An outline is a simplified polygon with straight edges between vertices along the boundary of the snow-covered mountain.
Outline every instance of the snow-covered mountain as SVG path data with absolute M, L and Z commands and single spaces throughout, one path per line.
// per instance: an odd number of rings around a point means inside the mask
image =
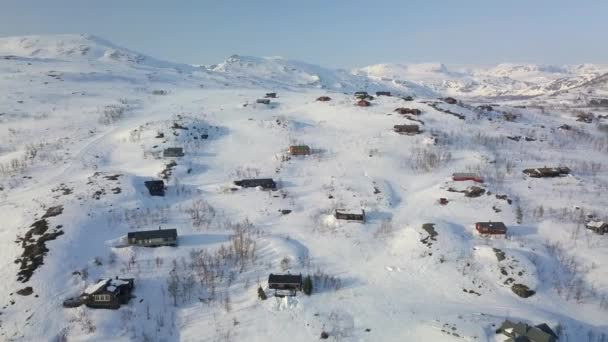
M 377 79 L 394 80 L 407 80 L 429 88 L 438 93 L 460 97 L 528 97 L 548 94 L 578 86 L 608 71 L 608 65 L 592 65 L 588 64 L 559 66 L 510 64 L 506 63 L 488 67 L 476 67 L 448 66 L 438 63 L 427 63 L 423 64 L 380 64 L 369 66 L 353 71 L 356 75 L 362 75 Z
M 326 337 L 330 341 L 504 341 L 507 337 L 495 331 L 507 319 L 532 325 L 547 323 L 563 341 L 603 341 L 608 334 L 608 239 L 584 227 L 588 222 L 599 228 L 608 218 L 608 146 L 605 117 L 608 107 L 590 105 L 590 100 L 608 99 L 608 77 L 599 66 L 545 67 L 504 65 L 481 68 L 458 68 L 437 64 L 375 66 L 354 73 L 278 58 L 233 56 L 215 66 L 195 66 L 158 60 L 87 35 L 0 38 L 0 299 L 0 341 L 313 341 Z M 106 300 L 127 282 L 115 277 L 134 278 L 133 298 L 116 310 L 62 306 L 67 298 Z M 293 297 L 276 297 L 268 281 L 270 273 L 311 276 L 311 296 L 299 292 Z M 157 230 L 172 227 L 178 232 L 177 247 L 126 246 L 128 232 Z M 388 90 L 416 98 L 409 101 L 398 96 L 376 96 L 367 107 L 359 107 L 352 91 Z M 567 165 L 571 174 L 550 178 L 528 177 L 522 170 Z M 272 177 L 278 187 L 274 191 L 236 186 L 235 180 Z M 506 238 L 480 236 L 475 222 L 505 223 Z M 165 196 L 152 196 L 145 181 L 163 180 Z M 525 93 L 536 85 L 539 96 L 524 100 L 495 98 Z M 454 179 L 455 172 L 476 173 L 484 182 Z M 343 220 L 337 209 L 364 216 L 364 222 Z M 289 146 L 306 144 L 311 155 L 291 155 Z M 255 102 L 272 90 L 279 94 L 267 104 Z M 403 124 L 418 126 L 410 135 L 396 133 Z M 182 157 L 164 155 L 166 148 L 182 147 Z M 459 101 L 438 100 L 438 96 L 459 95 Z

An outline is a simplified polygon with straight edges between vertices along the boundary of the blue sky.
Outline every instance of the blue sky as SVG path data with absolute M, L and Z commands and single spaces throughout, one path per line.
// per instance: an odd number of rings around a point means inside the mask
M 353 67 L 385 62 L 441 62 L 451 64 L 491 64 L 505 62 L 554 64 L 579 63 L 608 63 L 608 1 L 516 0 L 505 1 L 483 0 L 438 1 L 430 0 L 370 1 L 312 0 L 200 0 L 196 1 L 164 0 L 160 1 L 114 0 L 0 0 L 0 36 L 67 33 L 91 33 L 133 50 L 171 61 L 201 64 L 218 63 L 233 54 L 261 56 L 281 56 L 333 67 Z

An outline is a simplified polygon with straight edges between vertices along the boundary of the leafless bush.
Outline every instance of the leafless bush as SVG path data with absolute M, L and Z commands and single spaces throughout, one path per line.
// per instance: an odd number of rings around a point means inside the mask
M 112 104 L 110 105 L 106 105 L 100 112 L 99 123 L 106 125 L 110 125 L 116 122 L 121 119 L 126 111 L 127 106 L 120 104 Z
M 412 170 L 417 171 L 426 172 L 430 172 L 438 167 L 443 166 L 450 162 L 452 157 L 451 153 L 441 148 L 429 147 L 414 147 L 412 151 L 410 159 L 410 163 Z
M 165 90 L 164 90 L 156 89 L 158 90 L 153 90 L 152 93 L 154 95 L 166 95 L 169 93 Z
M 342 283 L 341 279 L 336 276 L 332 276 L 325 273 L 318 268 L 312 276 L 313 283 L 314 289 L 318 292 L 325 289 L 334 290 L 338 290 L 342 287 Z
M 211 224 L 216 216 L 215 210 L 210 204 L 203 200 L 200 199 L 193 202 L 191 207 L 187 208 L 185 211 L 190 217 L 192 221 L 192 225 L 197 228 L 209 228 Z
M 236 178 L 255 178 L 259 177 L 261 171 L 257 168 L 249 167 L 239 167 L 234 171 Z

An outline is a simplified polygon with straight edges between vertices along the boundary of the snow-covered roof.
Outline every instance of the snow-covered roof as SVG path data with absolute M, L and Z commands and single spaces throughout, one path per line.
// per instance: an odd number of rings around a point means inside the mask
M 94 294 L 101 290 L 102 289 L 107 285 L 110 280 L 111 279 L 101 279 L 96 283 L 89 286 L 85 289 L 84 293 L 89 295 Z
M 607 224 L 606 222 L 602 221 L 592 221 L 588 223 L 587 224 L 588 227 L 596 228 L 600 228 Z

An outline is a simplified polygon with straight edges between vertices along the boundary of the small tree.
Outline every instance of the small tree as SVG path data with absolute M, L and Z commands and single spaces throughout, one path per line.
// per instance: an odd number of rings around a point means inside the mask
M 516 220 L 518 224 L 521 224 L 523 221 L 523 212 L 522 208 L 518 205 L 516 208 Z
M 311 295 L 313 288 L 313 284 L 310 275 L 309 275 L 307 276 L 306 276 L 303 282 L 303 292 L 307 295 Z
M 266 300 L 267 298 L 267 296 L 265 292 L 261 286 L 259 286 L 257 292 L 258 292 L 258 296 L 260 300 Z

